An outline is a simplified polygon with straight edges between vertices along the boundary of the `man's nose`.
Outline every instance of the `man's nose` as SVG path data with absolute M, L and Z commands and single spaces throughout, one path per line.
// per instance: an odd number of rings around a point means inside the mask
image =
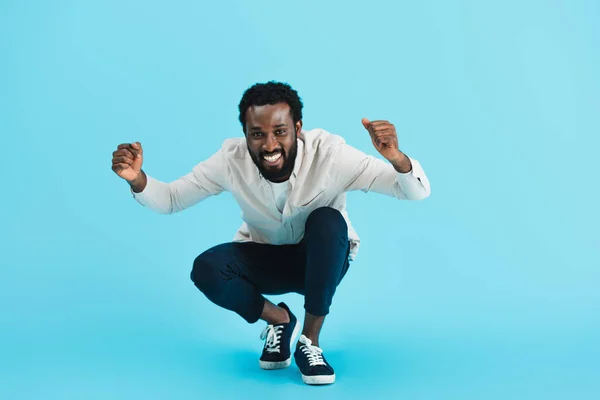
M 268 152 L 272 152 L 276 150 L 279 146 L 279 144 L 276 139 L 275 135 L 271 134 L 268 134 L 265 139 L 265 142 L 263 146 L 264 151 Z

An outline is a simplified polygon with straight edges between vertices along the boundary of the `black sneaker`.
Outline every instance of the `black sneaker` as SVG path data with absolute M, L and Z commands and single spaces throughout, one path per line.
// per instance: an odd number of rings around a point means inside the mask
M 294 355 L 295 361 L 302 375 L 303 382 L 310 385 L 321 385 L 334 383 L 335 379 L 335 374 L 333 369 L 326 361 L 322 353 L 322 349 L 312 344 L 311 340 L 301 334 L 299 341 L 301 345 L 295 352 Z
M 290 318 L 290 322 L 276 325 L 267 325 L 261 335 L 261 339 L 265 340 L 265 344 L 262 355 L 259 361 L 260 367 L 267 370 L 286 368 L 291 364 L 291 351 L 292 345 L 298 333 L 299 327 L 297 319 L 294 315 L 284 303 L 279 303 L 278 306 L 286 310 Z

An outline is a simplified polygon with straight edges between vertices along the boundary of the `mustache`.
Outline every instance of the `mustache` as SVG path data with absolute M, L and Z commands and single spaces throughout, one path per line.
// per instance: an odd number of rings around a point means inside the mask
M 262 151 L 260 152 L 260 156 L 264 156 L 275 155 L 280 153 L 283 155 L 285 155 L 285 151 L 282 149 L 278 149 L 271 152 Z

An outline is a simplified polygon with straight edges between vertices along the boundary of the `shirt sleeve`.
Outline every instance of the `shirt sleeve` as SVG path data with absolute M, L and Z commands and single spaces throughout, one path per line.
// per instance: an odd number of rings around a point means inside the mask
M 208 159 L 199 163 L 187 174 L 167 184 L 147 175 L 147 185 L 142 192 L 136 193 L 130 190 L 134 198 L 142 205 L 162 214 L 170 214 L 181 211 L 196 204 L 210 196 L 217 195 L 227 190 L 227 166 L 221 150 Z
M 332 157 L 332 168 L 333 174 L 332 179 L 345 191 L 354 191 L 359 190 L 365 192 L 371 191 L 405 200 L 422 200 L 430 195 L 430 184 L 419 162 L 409 156 L 412 166 L 412 170 L 406 173 L 398 173 L 390 163 L 366 154 L 359 150 L 344 143 L 337 148 Z

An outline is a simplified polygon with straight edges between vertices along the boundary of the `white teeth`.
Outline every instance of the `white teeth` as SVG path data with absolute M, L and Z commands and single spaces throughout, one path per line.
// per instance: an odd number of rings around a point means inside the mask
M 277 153 L 277 154 L 269 156 L 264 156 L 264 159 L 268 161 L 269 162 L 274 162 L 278 160 L 281 156 L 281 153 Z

